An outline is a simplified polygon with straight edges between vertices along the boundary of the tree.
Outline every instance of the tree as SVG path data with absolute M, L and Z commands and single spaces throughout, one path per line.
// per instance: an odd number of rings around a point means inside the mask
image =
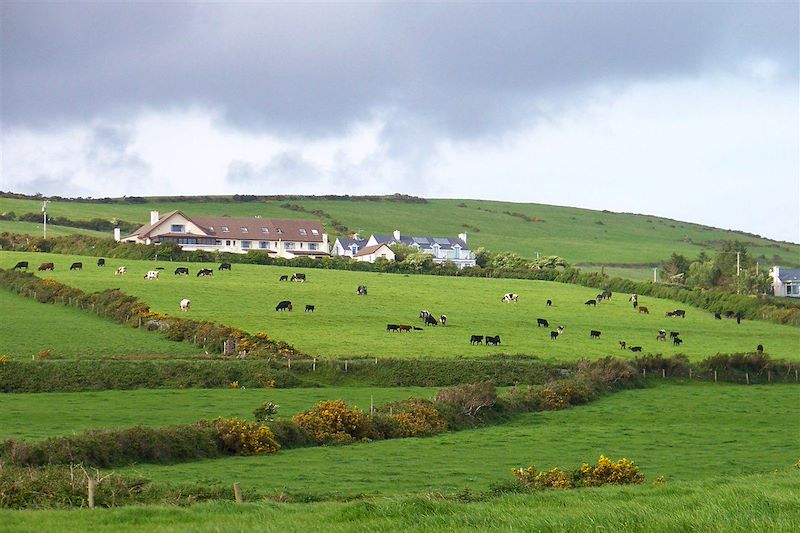
M 684 256 L 673 252 L 671 256 L 667 261 L 662 264 L 662 270 L 664 275 L 675 282 L 683 283 L 685 280 L 689 272 L 690 264 L 689 260 Z
M 433 256 L 424 252 L 417 250 L 415 250 L 404 259 L 401 264 L 405 267 L 415 272 L 430 272 L 433 268 Z

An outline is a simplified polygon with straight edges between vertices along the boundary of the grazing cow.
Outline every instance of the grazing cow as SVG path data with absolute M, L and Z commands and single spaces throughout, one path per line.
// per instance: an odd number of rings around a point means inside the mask
M 729 319 L 731 319 L 735 317 L 735 311 L 731 310 L 729 310 L 725 312 L 725 317 Z
M 601 334 L 601 332 L 596 330 L 590 330 L 590 338 L 600 338 Z
M 481 335 L 471 335 L 470 342 L 470 344 L 482 344 L 483 342 L 483 338 L 485 338 Z
M 151 280 L 158 279 L 159 275 L 159 271 L 155 270 L 151 270 L 153 271 L 149 271 L 145 274 L 144 279 L 149 280 Z
M 104 267 L 105 265 L 105 259 L 103 258 L 99 258 L 97 261 L 97 266 L 100 267 Z
M 487 336 L 489 335 L 485 336 L 485 341 L 486 345 L 492 345 L 496 346 L 501 344 L 500 336 L 499 335 L 491 336 Z
M 640 306 L 638 310 L 639 312 L 640 313 L 649 314 L 649 310 L 648 308 L 644 306 Z
M 666 331 L 662 329 L 663 330 L 659 330 L 659 331 L 656 338 L 657 341 L 666 341 Z
M 315 308 L 315 306 L 313 305 L 305 305 L 305 312 L 314 312 Z
M 715 313 L 714 314 L 714 319 L 717 320 L 721 320 L 721 313 L 717 312 Z
M 396 324 L 387 324 L 386 329 L 387 332 L 396 331 L 400 331 L 400 326 Z
M 680 333 L 677 331 L 670 331 L 670 338 L 673 338 L 678 337 Z
M 54 269 L 54 263 L 50 262 L 46 263 L 42 263 L 38 268 L 38 271 L 46 271 L 48 270 L 53 271 Z
M 367 295 L 367 287 L 364 285 L 359 285 L 357 289 L 357 294 L 360 295 Z
M 428 315 L 425 319 L 425 325 L 427 326 L 431 325 L 434 326 L 438 326 L 438 320 L 432 315 Z
M 431 314 L 429 311 L 425 310 L 421 310 L 419 316 L 420 319 L 424 322 Z
M 155 267 L 156 270 L 165 270 L 165 267 Z
M 440 320 L 441 326 L 444 327 L 446 326 L 447 318 L 447 316 L 445 315 L 441 315 Z
M 306 275 L 301 273 L 296 273 L 292 275 L 291 280 L 293 282 L 305 282 L 306 280 Z
M 400 332 L 407 332 L 412 330 L 412 326 L 410 325 L 409 325 L 402 324 L 398 326 Z M 413 328 L 416 329 L 420 330 L 423 328 Z
M 190 303 L 191 303 L 189 299 L 182 299 L 180 302 L 180 307 L 181 311 L 186 312 L 188 312 L 190 307 Z
M 20 261 L 14 266 L 12 270 L 23 269 L 27 270 L 29 265 L 28 266 L 28 261 Z
M 519 295 L 517 294 L 511 293 L 507 293 L 502 297 L 501 302 L 517 302 L 518 300 Z
M 673 344 L 677 346 L 678 345 L 680 345 L 683 341 L 677 336 L 673 338 Z
M 549 323 L 546 319 L 538 318 L 537 319 L 537 328 L 540 327 L 549 327 Z
M 608 290 L 604 290 L 600 295 L 601 298 L 610 300 L 612 296 L 612 292 Z
M 289 277 L 288 275 L 281 275 L 279 278 L 279 282 L 284 281 L 288 281 Z
M 275 310 L 278 311 L 292 311 L 293 307 L 292 308 L 292 303 L 289 301 L 282 301 L 276 306 Z
M 552 331 L 551 330 L 550 335 L 551 340 L 557 340 L 557 338 L 560 334 L 560 332 L 558 331 Z
M 174 272 L 174 275 L 188 275 L 189 273 L 188 267 L 177 267 Z
M 226 270 L 231 271 L 231 265 L 230 263 L 222 262 L 218 268 L 219 271 Z
M 764 350 L 764 348 L 762 344 L 758 344 L 756 350 L 758 354 L 762 354 Z
M 552 300 L 548 299 L 546 301 L 546 306 L 552 306 Z
M 74 262 L 70 267 L 69 271 L 76 270 L 82 270 L 82 262 Z
M 736 320 L 737 324 L 740 324 L 742 316 L 743 316 L 741 312 L 737 312 L 735 315 Z
M 584 305 L 591 306 L 596 306 L 596 300 L 592 299 L 585 301 L 584 304 Z
M 197 277 L 202 277 L 200 276 L 206 277 L 213 276 L 213 269 L 204 268 L 199 270 L 196 276 Z
M 640 352 L 642 351 L 642 347 L 640 346 L 633 346 L 628 348 L 633 352 Z
M 626 349 L 626 341 L 620 340 L 619 342 L 618 340 L 620 349 Z
M 685 310 L 676 309 L 676 310 L 669 312 L 667 312 L 665 316 L 668 317 L 679 317 L 684 318 L 685 316 Z
M 121 266 L 117 268 L 115 272 L 115 275 L 124 275 L 127 271 L 127 270 L 126 266 Z
M 418 331 L 423 331 L 423 328 L 415 326 L 414 325 L 413 330 Z

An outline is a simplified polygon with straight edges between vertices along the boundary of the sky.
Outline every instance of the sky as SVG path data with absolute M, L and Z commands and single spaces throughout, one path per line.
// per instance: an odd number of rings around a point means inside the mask
M 91 197 L 216 194 L 408 194 L 432 198 L 466 198 L 538 203 L 647 214 L 755 233 L 775 239 L 800 243 L 800 3 L 788 2 L 369 3 L 337 3 L 17 2 L 0 2 L 0 190 L 32 194 Z

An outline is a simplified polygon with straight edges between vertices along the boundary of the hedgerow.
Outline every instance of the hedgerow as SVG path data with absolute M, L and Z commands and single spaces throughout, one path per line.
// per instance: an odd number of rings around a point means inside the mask
M 625 458 L 620 459 L 615 463 L 601 454 L 596 465 L 585 463 L 579 468 L 568 471 L 564 471 L 556 466 L 546 471 L 538 471 L 535 465 L 524 468 L 516 468 L 511 471 L 520 484 L 532 490 L 555 489 L 573 489 L 583 487 L 596 487 L 606 485 L 641 484 L 644 480 L 644 476 L 633 462 Z

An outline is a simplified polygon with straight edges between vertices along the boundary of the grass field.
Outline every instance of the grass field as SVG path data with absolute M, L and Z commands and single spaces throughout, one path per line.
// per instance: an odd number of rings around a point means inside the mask
M 540 255 L 560 255 L 570 262 L 621 263 L 639 264 L 663 261 L 675 251 L 693 259 L 703 250 L 710 254 L 725 240 L 746 241 L 753 257 L 763 256 L 768 263 L 800 266 L 800 245 L 772 241 L 751 235 L 650 216 L 543 205 L 471 200 L 430 200 L 424 204 L 336 200 L 302 199 L 288 201 L 234 202 L 223 200 L 216 202 L 163 202 L 157 200 L 142 204 L 104 204 L 52 201 L 47 209 L 51 216 L 62 216 L 72 219 L 88 220 L 96 217 L 146 223 L 151 209 L 162 213 L 177 209 L 189 215 L 261 216 L 279 218 L 319 218 L 329 232 L 332 228 L 332 221 L 336 220 L 367 237 L 370 233 L 388 234 L 395 229 L 409 235 L 454 236 L 466 230 L 471 247 L 485 247 L 495 252 L 511 250 L 525 257 Z M 13 211 L 17 214 L 40 211 L 41 203 L 37 200 L 0 199 L 0 212 Z M 279 207 L 286 203 L 300 205 L 308 211 L 321 210 L 330 216 L 322 217 Z M 517 213 L 540 221 L 532 222 L 507 213 Z
M 643 347 L 643 353 L 684 354 L 695 360 L 719 353 L 751 352 L 761 343 L 772 357 L 797 359 L 800 328 L 759 321 L 714 320 L 712 313 L 672 301 L 641 297 L 640 304 L 649 308 L 649 316 L 635 311 L 622 293 L 594 308 L 583 304 L 599 292 L 595 289 L 559 283 L 523 280 L 420 276 L 307 269 L 307 283 L 278 282 L 279 275 L 293 272 L 288 268 L 236 264 L 231 272 L 216 272 L 213 278 L 197 278 L 194 274 L 202 264 L 190 264 L 191 276 L 176 277 L 172 273 L 178 264 L 108 259 L 106 268 L 98 268 L 87 258 L 65 255 L 0 252 L 0 266 L 8 268 L 25 258 L 35 265 L 42 261 L 54 261 L 57 270 L 40 274 L 89 291 L 117 287 L 144 300 L 156 311 L 177 315 L 181 298 L 192 299 L 191 318 L 216 321 L 252 332 L 263 331 L 314 356 L 426 357 L 481 356 L 498 353 L 527 354 L 560 361 L 609 355 L 630 357 L 632 352 L 619 350 L 618 340 Z M 386 323 L 422 325 L 418 317 L 420 309 L 448 315 L 448 326 L 403 333 L 386 333 Z M 681 346 L 654 340 L 659 329 L 678 330 L 684 342 Z M 469 340 L 472 335 L 501 335 L 501 347 L 470 345 Z M 160 280 L 143 280 L 143 274 L 158 265 L 166 267 Z M 292 300 L 294 312 L 275 312 L 275 305 L 282 300 Z M 666 310 L 687 309 L 686 319 L 664 317 Z M 501 303 L 502 294 L 509 292 L 521 294 L 518 303 Z M 564 324 L 565 332 L 555 341 L 550 340 L 550 330 Z M 82 260 L 87 267 L 82 271 L 68 271 L 69 263 Z M 125 264 L 130 272 L 124 276 L 114 276 L 115 266 Z M 366 284 L 370 290 L 367 297 L 356 295 L 356 286 Z M 550 327 L 536 328 L 536 318 L 548 319 Z M 601 339 L 590 340 L 589 330 L 601 330 Z M 305 303 L 316 305 L 315 313 L 303 313 Z M 37 315 L 25 315 L 21 321 L 37 321 Z M 551 308 L 544 305 L 547 298 L 555 302 Z
M 39 223 L 11 221 L 0 220 L 0 233 L 6 232 L 24 234 L 38 237 L 43 236 L 43 226 Z M 48 237 L 64 236 L 69 235 L 87 235 L 96 237 L 107 238 L 113 236 L 106 232 L 101 232 L 87 229 L 67 227 L 48 224 L 47 231 Z

